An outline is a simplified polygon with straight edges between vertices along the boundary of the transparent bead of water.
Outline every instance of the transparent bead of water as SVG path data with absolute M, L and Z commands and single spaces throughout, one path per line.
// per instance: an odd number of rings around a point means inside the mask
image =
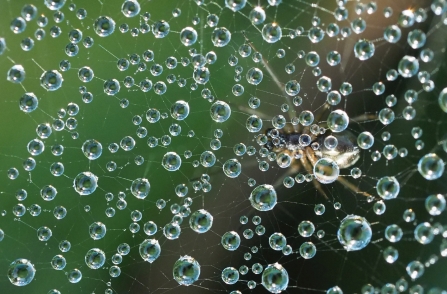
M 269 238 L 269 244 L 272 249 L 277 251 L 281 251 L 287 244 L 287 242 L 286 238 L 283 234 L 279 233 L 273 233 Z
M 173 222 L 169 223 L 163 227 L 163 235 L 169 240 L 173 240 L 178 239 L 181 233 L 181 227 L 176 223 Z
M 398 73 L 395 69 L 391 69 L 387 71 L 386 76 L 388 81 L 392 81 L 396 80 L 399 74 Z M 395 95 L 390 95 L 387 97 L 393 96 Z M 388 106 L 388 103 L 387 104 Z
M 375 51 L 375 47 L 373 43 L 369 40 L 363 39 L 364 40 L 360 40 L 355 44 L 354 49 L 355 58 L 356 56 L 358 59 L 363 61 L 369 59 L 373 56 Z
M 40 83 L 42 87 L 48 91 L 53 91 L 57 90 L 61 87 L 64 80 L 62 76 L 59 72 L 55 70 L 50 70 L 52 71 L 47 71 L 42 74 L 40 78 Z
M 349 117 L 345 111 L 341 110 L 335 110 L 330 113 L 327 119 L 328 128 L 332 130 L 334 132 L 341 132 L 345 130 L 348 127 L 349 123 Z
M 429 214 L 435 216 L 439 215 L 445 210 L 446 206 L 446 202 L 445 197 L 441 194 L 428 195 L 425 201 L 425 207 Z
M 338 35 L 340 31 L 340 30 L 339 26 L 335 23 L 331 23 L 327 26 L 326 30 L 326 34 L 327 33 L 329 37 L 334 37 Z
M 101 268 L 104 264 L 106 259 L 106 256 L 104 252 L 98 248 L 93 248 L 88 251 L 85 256 L 85 262 L 87 266 L 91 269 L 97 269 Z
M 225 27 L 221 27 L 219 28 L 215 28 L 211 36 L 212 43 L 217 47 L 223 47 L 227 45 L 230 42 L 231 38 L 231 32 L 227 29 Z
M 353 251 L 360 250 L 364 248 L 368 245 L 371 240 L 372 235 L 372 231 L 369 223 L 364 217 L 353 215 L 348 215 L 341 221 L 340 226 L 337 233 L 337 237 L 341 245 L 348 251 Z
M 415 220 L 415 212 L 411 209 L 406 209 L 403 214 L 403 220 L 406 222 L 411 222 Z
M 68 271 L 66 275 L 70 283 L 78 283 L 82 279 L 82 275 L 81 271 L 77 269 L 73 269 L 73 270 Z
M 308 37 L 311 42 L 314 43 L 318 43 L 323 40 L 325 34 L 324 30 L 319 27 L 313 27 L 309 30 L 308 35 Z
M 426 42 L 426 34 L 422 31 L 418 29 L 414 29 L 416 30 L 413 30 L 408 33 L 407 42 L 413 49 L 418 49 L 424 46 Z
M 203 209 L 201 209 L 191 214 L 189 222 L 189 224 L 192 230 L 200 234 L 208 231 L 211 229 L 213 222 L 213 216 L 207 211 Z
M 373 205 L 373 209 L 376 215 L 381 215 L 386 211 L 386 207 L 385 203 L 381 200 L 379 201 L 378 201 Z
M 39 241 L 45 242 L 49 240 L 52 236 L 52 232 L 51 229 L 45 226 L 43 226 L 37 229 L 37 236 Z
M 413 120 L 416 115 L 416 111 L 414 107 L 410 106 L 406 106 L 402 111 L 402 115 L 405 120 Z
M 306 64 L 311 67 L 315 67 L 319 64 L 320 60 L 319 54 L 318 53 L 314 51 L 311 51 L 306 54 L 305 59 Z
M 139 3 L 135 0 L 125 0 L 121 7 L 121 11 L 125 17 L 129 17 L 128 18 L 137 16 L 140 12 L 141 8 Z
M 384 39 L 390 43 L 396 43 L 400 40 L 402 33 L 400 28 L 396 25 L 390 25 L 392 26 L 388 26 L 384 31 Z
M 434 52 L 429 48 L 424 48 L 420 53 L 420 57 L 422 61 L 426 63 L 432 61 L 434 57 Z
M 26 74 L 24 67 L 21 65 L 14 65 L 8 70 L 7 75 L 7 80 L 13 83 L 20 83 L 24 81 Z
M 249 105 L 251 109 L 255 109 L 259 107 L 261 104 L 261 100 L 259 98 L 255 97 L 250 97 L 250 99 L 248 101 L 248 107 Z
M 340 93 L 336 90 L 329 92 L 326 99 L 329 104 L 334 106 L 339 104 L 341 101 L 341 97 Z
M 415 16 L 413 10 L 411 9 L 406 9 L 408 10 L 403 10 L 400 14 L 398 19 L 398 23 L 401 27 L 406 28 L 410 27 L 414 24 L 415 20 Z
M 414 236 L 417 242 L 424 245 L 428 244 L 432 242 L 434 238 L 434 230 L 430 223 L 426 222 L 422 223 L 420 223 L 414 230 Z
M 61 252 L 68 252 L 71 248 L 71 244 L 68 240 L 64 240 L 59 243 L 59 248 Z
M 268 43 L 274 43 L 280 40 L 282 36 L 282 30 L 280 26 L 276 23 L 270 23 L 264 25 L 261 33 L 264 40 L 265 41 Z
M 311 242 L 305 242 L 300 246 L 299 251 L 300 255 L 305 259 L 310 259 L 314 257 L 316 253 L 316 246 Z
M 413 279 L 415 279 L 419 278 L 424 274 L 425 270 L 425 268 L 423 264 L 419 261 L 411 261 L 406 267 L 406 271 L 409 276 Z
M 266 14 L 264 10 L 261 6 L 255 6 L 250 12 L 248 16 L 253 25 L 258 25 L 262 24 L 265 20 L 266 18 Z
M 372 86 L 374 87 L 372 87 L 374 94 L 379 95 L 383 94 L 385 91 L 385 85 L 381 82 L 377 82 Z
M 393 9 L 390 7 L 385 7 L 383 11 L 383 15 L 387 18 L 391 17 L 393 14 Z
M 392 224 L 392 225 L 387 226 L 385 230 L 385 238 L 389 241 L 394 243 L 400 241 L 403 235 L 403 232 L 401 228 L 397 225 L 396 224 Z
M 323 215 L 325 212 L 325 208 L 324 204 L 316 204 L 314 208 L 314 211 L 316 215 Z M 303 227 L 301 227 L 303 233 L 307 232 L 307 235 L 310 231 L 309 230 Z M 299 231 L 300 231 L 300 226 L 299 229 L 298 227 Z M 299 224 L 301 225 L 303 222 Z M 301 236 L 301 233 L 300 234 Z
M 260 185 L 253 190 L 250 195 L 249 199 L 251 203 L 252 207 L 259 211 L 265 211 L 272 210 L 275 205 L 276 205 L 277 201 L 277 195 L 275 190 L 273 186 L 266 184 L 262 184 L 264 185 Z
M 289 277 L 287 271 L 282 265 L 278 263 L 274 263 L 267 266 L 264 270 L 262 274 L 262 284 L 269 292 L 274 293 L 279 293 L 286 290 L 288 286 L 289 281 Z
M 29 284 L 34 278 L 36 271 L 34 266 L 29 259 L 20 258 L 13 261 L 8 267 L 7 276 L 9 280 L 13 285 L 18 286 L 25 286 Z
M 45 148 L 44 143 L 40 140 L 36 139 L 32 139 L 28 144 L 27 147 L 28 152 L 33 156 L 35 156 L 39 155 L 43 152 Z
M 400 59 L 398 66 L 398 70 L 401 76 L 405 78 L 409 78 L 417 74 L 419 70 L 419 63 L 418 59 L 412 56 L 405 55 L 401 60 Z
M 391 264 L 395 262 L 398 259 L 399 255 L 398 250 L 391 246 L 389 246 L 383 250 L 383 258 L 384 258 L 386 262 Z
M 339 167 L 335 161 L 329 158 L 321 158 L 316 162 L 314 166 L 313 171 L 315 177 L 320 183 L 327 184 L 331 183 L 337 180 L 339 175 L 340 171 Z
M 309 221 L 302 221 L 298 226 L 298 233 L 303 237 L 311 237 L 315 230 L 315 227 L 313 223 Z
M 182 100 L 178 100 L 180 101 L 176 101 L 171 107 L 171 117 L 177 120 L 184 120 L 189 114 L 190 109 L 188 103 Z
M 221 239 L 221 243 L 224 248 L 229 251 L 235 251 L 240 245 L 241 240 L 240 237 L 237 232 L 233 231 L 229 231 L 224 234 Z
M 107 232 L 106 227 L 103 223 L 99 222 L 93 222 L 89 227 L 89 231 L 90 237 L 94 240 L 98 240 L 104 238 L 104 237 L 106 233 Z
M 425 155 L 419 160 L 418 165 L 418 170 L 419 172 L 425 179 L 430 180 L 435 180 L 439 178 L 443 175 L 444 171 L 444 164 L 443 160 L 436 154 L 434 153 L 430 153 Z
M 396 198 L 399 193 L 400 189 L 400 187 L 399 183 L 395 177 L 382 177 L 377 181 L 376 188 L 378 195 L 384 199 L 387 200 Z
M 187 286 L 191 285 L 199 279 L 200 273 L 200 264 L 194 258 L 190 256 L 184 255 L 178 259 L 175 263 L 173 267 L 173 276 L 176 281 L 181 285 Z
M 22 50 L 26 51 L 30 51 L 34 46 L 34 40 L 29 37 L 27 37 L 21 41 L 20 45 L 22 49 Z
M 117 277 L 121 274 L 121 270 L 119 266 L 114 265 L 109 268 L 109 274 L 112 278 L 116 278 Z
M 25 31 L 26 27 L 26 20 L 21 17 L 16 17 L 11 21 L 10 26 L 11 31 L 15 34 L 19 34 Z
M 163 20 L 159 20 L 161 21 L 157 21 L 153 24 L 152 25 L 152 32 L 155 38 L 159 39 L 160 38 L 164 38 L 168 35 L 170 31 L 170 27 L 169 23 Z
M 111 17 L 107 16 L 101 16 L 95 20 L 94 25 L 94 30 L 98 36 L 102 37 L 106 37 L 111 35 L 114 32 L 115 28 L 115 22 Z
M 38 100 L 34 93 L 30 93 L 30 92 L 22 95 L 19 101 L 19 106 L 20 110 L 26 113 L 29 113 L 37 109 L 38 105 Z
M 356 18 L 358 19 L 354 19 L 351 23 L 351 27 L 353 31 L 357 34 L 363 33 L 366 28 L 366 22 L 365 20 L 361 18 Z
M 173 152 L 167 152 L 163 157 L 162 161 L 162 165 L 166 170 L 171 171 L 175 171 L 179 169 L 181 167 L 182 161 L 180 157 L 177 153 Z
M 332 87 L 332 82 L 330 78 L 325 76 L 322 76 L 317 82 L 317 86 L 318 90 L 324 93 L 330 91 Z
M 295 96 L 300 92 L 300 88 L 301 88 L 299 83 L 295 80 L 290 80 L 292 81 L 288 81 L 285 85 L 285 89 L 286 93 L 290 96 Z
M 339 52 L 335 51 L 330 51 L 327 55 L 326 59 L 327 63 L 331 66 L 335 66 L 339 64 L 340 64 L 341 60 L 341 56 Z
M 248 70 L 246 76 L 247 82 L 253 85 L 257 85 L 260 84 L 263 78 L 263 73 L 259 68 L 253 67 Z
M 91 139 L 85 141 L 82 146 L 82 151 L 86 157 L 90 160 L 94 160 L 99 158 L 101 156 L 102 152 L 102 147 L 101 143 L 93 139 Z
M 261 118 L 260 118 L 256 115 L 252 115 L 246 119 L 246 127 L 249 132 L 254 133 L 258 132 L 262 129 L 263 123 Z
M 223 282 L 230 285 L 237 283 L 239 279 L 239 272 L 236 268 L 232 267 L 226 267 L 222 272 L 221 277 Z
M 73 183 L 73 187 L 78 194 L 82 196 L 89 195 L 93 193 L 96 189 L 98 185 L 97 183 L 98 181 L 98 177 L 96 177 L 93 173 L 89 172 L 80 172 L 74 179 Z
M 395 115 L 393 110 L 389 108 L 383 108 L 379 113 L 379 119 L 382 124 L 387 125 L 393 122 L 395 118 Z
M 398 152 L 397 148 L 393 145 L 387 145 L 383 147 L 383 152 L 382 152 L 386 159 L 391 160 L 395 158 L 397 156 Z
M 142 259 L 150 263 L 152 263 L 160 256 L 161 252 L 161 248 L 158 241 L 155 239 L 145 239 L 139 246 L 139 252 Z

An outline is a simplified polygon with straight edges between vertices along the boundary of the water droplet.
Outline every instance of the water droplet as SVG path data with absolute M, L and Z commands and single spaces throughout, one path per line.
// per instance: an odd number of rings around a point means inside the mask
M 226 267 L 222 272 L 221 277 L 224 283 L 231 285 L 237 283 L 239 279 L 239 273 L 237 269 L 233 267 Z
M 146 239 L 140 244 L 139 248 L 139 252 L 142 259 L 150 263 L 152 263 L 159 257 L 161 252 L 161 248 L 158 241 L 155 239 Z
M 34 278 L 36 270 L 33 264 L 27 259 L 16 259 L 10 264 L 8 269 L 7 276 L 11 283 L 16 286 L 25 286 L 29 284 Z
M 444 163 L 442 159 L 437 155 L 434 153 L 429 153 L 421 158 L 418 163 L 418 170 L 419 172 L 425 179 L 430 180 L 435 180 L 439 178 L 443 175 L 444 171 Z
M 198 280 L 200 275 L 200 265 L 193 257 L 185 255 L 179 258 L 175 263 L 173 269 L 173 277 L 180 285 L 189 286 Z
M 97 248 L 93 248 L 88 251 L 85 256 L 85 262 L 88 267 L 92 269 L 97 269 L 101 268 L 104 264 L 106 259 L 105 253 L 101 250 Z
M 252 207 L 259 211 L 265 211 L 272 210 L 275 205 L 276 205 L 277 201 L 277 194 L 273 186 L 266 184 L 262 184 L 264 185 L 260 185 L 253 190 L 250 195 L 249 199 L 251 203 Z
M 94 29 L 97 35 L 101 37 L 105 37 L 109 36 L 114 32 L 115 28 L 115 21 L 110 17 L 106 16 L 102 16 L 98 18 L 97 18 L 94 23 Z
M 191 214 L 189 222 L 189 224 L 192 230 L 198 233 L 204 233 L 210 230 L 212 226 L 213 222 L 213 216 L 207 211 L 203 209 L 201 209 Z
M 286 270 L 283 266 L 278 263 L 274 263 L 267 266 L 262 274 L 262 284 L 269 292 L 274 293 L 280 293 L 286 290 L 288 286 L 289 278 L 288 274 Z
M 90 172 L 83 172 L 78 174 L 75 178 L 73 182 L 73 187 L 78 194 L 82 196 L 89 195 L 93 193 L 96 190 L 97 186 L 98 179 L 95 175 Z
M 371 227 L 367 220 L 363 217 L 354 215 L 348 215 L 342 220 L 339 228 L 337 232 L 337 237 L 341 245 L 348 251 L 353 251 L 360 250 L 366 247 L 369 243 L 371 239 L 372 235 Z
M 357 42 L 354 47 L 354 51 L 355 55 L 358 59 L 363 61 L 369 59 L 373 56 L 375 51 L 375 47 L 373 43 L 368 40 L 364 39 Z
M 274 43 L 280 40 L 282 36 L 282 30 L 280 26 L 276 23 L 268 23 L 270 24 L 265 24 L 262 29 L 262 36 L 265 41 L 269 43 Z

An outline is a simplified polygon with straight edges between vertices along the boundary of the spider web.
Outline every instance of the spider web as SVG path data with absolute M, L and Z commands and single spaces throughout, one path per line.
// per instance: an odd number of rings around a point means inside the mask
M 338 285 L 345 293 L 365 293 L 367 283 L 381 293 L 416 292 L 419 286 L 429 293 L 440 293 L 447 288 L 444 274 L 446 250 L 445 214 L 430 215 L 424 205 L 428 195 L 445 193 L 444 176 L 434 181 L 425 180 L 416 168 L 422 156 L 432 152 L 445 159 L 445 117 L 437 102 L 439 94 L 445 86 L 445 13 L 436 15 L 430 5 L 445 5 L 444 1 L 315 1 L 283 0 L 278 6 L 265 2 L 248 1 L 243 9 L 235 12 L 225 6 L 225 1 L 140 1 L 141 11 L 137 17 L 126 18 L 121 11 L 121 3 L 107 1 L 66 3 L 61 9 L 65 19 L 58 23 L 43 2 L 35 3 L 38 13 L 21 34 L 12 34 L 10 22 L 18 16 L 26 1 L 2 2 L 0 33 L 8 46 L 0 58 L 0 66 L 5 75 L 14 64 L 25 67 L 26 79 L 20 84 L 3 81 L 1 164 L 1 228 L 5 235 L 0 244 L 0 266 L 3 270 L 0 286 L 7 293 L 46 292 L 56 289 L 63 293 L 215 293 L 236 291 L 268 293 L 261 283 L 262 274 L 256 274 L 250 269 L 258 262 L 264 268 L 278 262 L 288 271 L 287 293 L 325 292 Z M 258 142 L 276 115 L 283 115 L 287 122 L 281 133 L 302 132 L 304 127 L 291 124 L 303 111 L 311 111 L 320 127 L 327 128 L 326 94 L 317 87 L 320 77 L 330 77 L 333 91 L 350 82 L 354 91 L 328 110 L 342 109 L 352 119 L 347 130 L 355 136 L 367 130 L 376 138 L 372 148 L 360 151 L 360 158 L 356 164 L 340 171 L 339 177 L 350 183 L 353 190 L 338 182 L 321 185 L 327 199 L 315 187 L 312 181 L 297 182 L 289 189 L 283 183 L 285 177 L 312 173 L 293 159 L 290 167 L 280 169 L 275 159 L 263 155 Z M 36 135 L 36 127 L 43 123 L 53 123 L 70 102 L 79 105 L 75 129 L 53 130 L 49 139 L 44 139 L 45 152 L 35 157 L 37 167 L 29 173 L 22 168 L 23 161 L 30 156 L 25 147 Z M 363 217 L 371 224 L 372 236 L 369 245 L 358 251 L 346 251 L 336 237 L 342 219 L 351 214 Z M 191 212 L 205 208 L 213 217 L 213 225 L 208 232 L 199 235 L 189 227 L 189 216 L 182 218 L 180 238 L 168 240 L 162 228 L 173 221 L 175 204 L 182 206 L 186 198 Z M 174 263 L 183 255 L 193 256 L 202 268 L 198 280 L 188 287 L 179 285 L 172 275 Z M 36 269 L 35 278 L 23 288 L 12 285 L 6 274 L 9 265 L 18 258 L 29 259 Z M 248 199 L 254 188 L 262 184 L 271 184 L 277 192 L 278 202 L 272 211 L 255 211 Z M 402 11 L 422 12 L 427 16 L 408 28 L 402 28 L 401 40 L 392 45 L 383 38 L 386 27 L 398 23 Z M 405 54 L 419 58 L 419 72 L 427 72 L 429 77 L 423 83 L 421 77 L 387 79 L 388 70 L 396 69 Z M 376 191 L 378 179 L 392 175 L 400 182 L 400 192 L 396 199 L 383 201 L 387 210 L 382 214 L 376 212 L 381 200 Z M 215 63 L 206 65 L 210 72 L 209 82 L 198 85 L 193 77 L 194 67 L 191 61 L 196 53 L 206 56 L 212 50 L 218 58 Z M 75 178 L 80 172 L 90 172 L 98 177 L 98 188 L 90 196 L 80 196 L 72 186 Z M 79 53 L 72 57 L 67 56 L 68 32 L 79 29 L 84 39 L 89 36 L 95 41 L 91 49 L 78 42 Z M 162 254 L 152 263 L 144 261 L 138 251 L 143 239 L 158 239 Z M 63 76 L 62 88 L 48 92 L 40 86 L 40 76 L 46 70 L 59 70 Z M 111 36 L 103 38 L 95 33 L 93 24 L 99 16 L 109 16 L 117 25 Z M 231 116 L 222 124 L 210 118 L 210 106 L 219 99 L 231 107 Z M 33 92 L 39 99 L 39 107 L 29 115 L 21 112 L 16 105 L 24 92 Z M 354 56 L 354 46 L 361 39 L 371 40 L 376 48 L 373 56 L 363 62 Z M 85 255 L 92 248 L 100 248 L 107 256 L 104 265 L 97 270 L 86 266 Z M 97 160 L 88 160 L 81 151 L 82 143 L 91 139 L 99 141 L 104 149 Z M 269 238 L 274 232 L 284 234 L 293 252 L 288 255 L 270 248 Z M 229 266 L 238 270 L 247 265 L 250 270 L 233 285 L 225 284 L 221 277 L 222 270 Z M 432 225 L 434 240 L 424 246 L 414 238 L 415 227 L 426 222 Z M 136 178 L 146 178 L 150 183 L 150 192 L 144 200 L 135 198 L 129 189 Z M 220 238 L 228 231 L 235 231 L 241 236 L 241 246 L 235 251 L 224 250 Z M 175 152 L 183 159 L 179 170 L 170 173 L 161 165 L 162 159 L 167 152 Z M 143 33 L 145 23 L 151 26 L 162 20 L 170 24 L 170 31 L 165 38 L 155 38 L 152 32 Z M 262 35 L 263 25 L 273 23 L 281 27 L 283 36 L 274 43 L 266 42 Z M 231 34 L 231 40 L 225 47 L 215 47 L 211 40 L 215 28 L 225 27 Z M 171 117 L 171 106 L 179 100 L 186 101 L 190 107 L 188 118 L 180 121 Z M 423 47 L 413 50 L 406 41 L 409 32 L 418 29 L 426 33 L 427 39 Z M 194 27 L 198 36 L 196 43 L 189 47 L 181 44 L 179 35 L 184 27 Z M 107 149 L 111 143 L 120 143 L 128 135 L 136 141 L 133 150 L 113 153 Z M 159 96 L 153 89 L 144 93 L 138 85 L 145 79 L 166 84 L 166 92 Z M 241 166 L 240 176 L 228 178 L 222 170 L 228 159 L 237 159 Z M 403 238 L 394 244 L 385 238 L 385 229 L 394 223 L 403 230 Z M 95 222 L 105 223 L 107 231 L 103 239 L 92 240 L 88 227 Z M 420 261 L 426 270 L 421 277 L 413 280 L 405 268 L 412 261 Z M 300 85 L 300 104 L 284 91 L 285 84 L 295 79 Z M 41 14 L 49 18 L 44 39 L 38 41 L 33 34 L 39 27 L 36 21 Z M 260 131 L 251 134 L 246 127 L 247 117 L 257 115 L 264 123 Z M 302 237 L 296 228 L 303 221 L 311 221 L 316 228 L 312 237 Z M 256 7 L 263 7 L 267 19 L 260 25 L 251 24 L 250 13 Z M 246 74 L 252 67 L 263 71 L 263 81 L 254 86 L 247 81 Z M 384 126 L 377 114 L 389 106 L 396 113 L 394 122 Z M 313 242 L 317 255 L 305 260 L 298 250 L 304 242 Z M 118 246 L 127 243 L 131 251 L 117 265 L 112 262 Z M 58 189 L 53 201 L 43 201 L 39 191 L 48 184 Z M 115 79 L 120 82 L 120 91 L 114 95 L 104 93 L 104 81 Z M 131 59 L 135 53 L 141 60 L 122 72 L 116 67 L 120 58 Z M 88 83 L 81 82 L 77 72 L 86 65 L 94 71 L 94 79 Z M 382 253 L 390 246 L 396 248 L 400 256 L 392 265 L 386 262 Z M 201 164 L 200 157 L 205 150 L 215 153 L 216 163 L 209 168 Z M 233 149 L 239 143 L 256 148 L 256 154 L 237 156 Z M 53 234 L 47 242 L 38 241 L 36 231 L 43 226 L 50 228 Z M 59 254 L 65 257 L 67 266 L 58 272 L 51 265 L 52 258 Z M 325 32 L 322 41 L 312 43 L 308 32 L 317 26 Z M 157 123 L 149 123 L 145 114 L 149 108 L 158 109 L 162 117 Z M 52 175 L 49 169 L 54 162 L 62 162 L 66 171 L 59 178 Z M 305 55 L 313 51 L 321 57 L 318 66 L 308 66 Z M 156 223 L 159 230 L 152 237 L 144 233 L 144 224 L 149 221 Z M 74 268 L 82 271 L 82 280 L 71 284 L 66 277 Z M 341 63 L 331 67 L 325 59 L 333 51 L 340 53 Z M 29 51 L 22 50 L 20 44 L 25 37 L 34 38 L 34 47 Z M 68 214 L 59 221 L 53 214 L 55 206 L 64 206 Z M 330 23 L 336 23 L 342 32 L 331 38 L 326 31 Z M 411 88 L 418 93 L 417 101 L 409 104 L 404 95 Z M 431 61 L 424 62 L 420 52 L 428 47 L 435 54 Z M 174 191 L 180 183 L 188 187 L 188 195 L 179 198 Z M 64 146 L 63 156 L 53 156 L 50 148 L 58 143 Z M 344 8 L 349 13 L 346 20 L 336 20 L 335 10 Z M 377 96 L 372 89 L 376 82 L 385 83 L 385 91 Z M 410 104 L 416 112 L 415 118 L 406 120 L 404 110 Z M 64 239 L 72 243 L 69 252 L 61 252 L 58 246 Z M 359 34 L 354 32 L 354 24 L 361 19 L 367 28 Z M 410 208 L 417 217 L 407 223 L 402 214 Z M 94 97 L 90 103 L 84 103 L 81 86 Z M 256 217 L 260 217 L 265 234 L 256 234 Z M 14 215 L 20 202 L 29 210 L 22 216 Z M 72 68 L 63 72 L 59 67 L 61 60 L 68 60 Z M 27 198 L 21 201 L 15 197 L 19 188 L 27 191 Z M 174 56 L 178 64 L 170 70 L 164 61 Z M 109 272 L 112 266 L 120 267 L 121 275 L 112 278 Z M 146 61 L 142 55 L 147 49 L 154 52 L 154 60 Z M 13 180 L 7 178 L 12 167 L 18 168 L 19 176 Z M 33 203 L 42 207 L 39 216 L 30 215 Z M 385 99 L 392 94 L 397 98 L 397 105 L 388 106 Z M 164 68 L 158 77 L 150 71 L 156 63 Z M 325 205 L 325 212 L 318 216 L 314 211 L 317 204 Z M 141 221 L 133 221 L 130 214 L 138 210 L 142 215 Z M 211 26 L 208 20 L 211 14 L 219 18 L 217 26 Z M 361 169 L 361 178 L 350 176 L 353 167 Z M 57 37 L 49 36 L 55 25 L 63 32 Z M 126 87 L 123 81 L 129 76 L 135 80 L 134 86 Z M 147 142 L 150 137 L 159 139 L 157 147 L 150 147 Z M 180 135 L 172 135 L 172 124 L 181 126 Z M 244 58 L 240 52 L 244 45 L 253 51 Z M 76 14 L 82 8 L 88 12 L 84 19 L 79 19 Z M 387 147 L 399 155 L 387 160 Z M 259 98 L 260 106 L 255 108 L 248 101 Z M 116 211 L 112 218 L 105 215 L 110 206 Z M 136 133 L 145 127 L 148 134 L 141 138 Z M 254 237 L 247 239 L 243 234 L 251 229 Z M 128 32 L 120 32 L 121 24 L 128 24 Z M 424 131 L 421 137 L 415 136 L 415 127 Z M 268 170 L 260 171 L 261 162 L 268 163 Z M 114 171 L 107 170 L 112 161 L 117 165 Z M 388 6 L 393 12 L 388 18 L 384 11 Z M 113 200 L 105 199 L 107 193 L 113 193 Z M 138 72 L 139 62 L 147 69 Z M 191 62 L 182 66 L 182 57 Z M 248 223 L 240 223 L 243 216 L 247 217 Z M 137 222 L 140 230 L 131 232 Z M 257 287 L 248 289 L 252 280 Z

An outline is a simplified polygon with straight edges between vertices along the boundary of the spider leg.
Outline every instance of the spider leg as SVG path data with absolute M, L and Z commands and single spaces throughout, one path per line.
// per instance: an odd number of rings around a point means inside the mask
M 262 112 L 257 109 L 253 109 L 244 105 L 239 105 L 238 108 L 240 110 L 244 112 L 244 113 L 248 113 L 251 115 L 256 115 L 262 119 L 263 120 L 271 121 L 271 116 L 269 116 L 265 113 Z
M 337 181 L 343 185 L 345 187 L 353 192 L 353 193 L 362 195 L 368 197 L 372 196 L 372 195 L 366 192 L 360 190 L 359 188 L 349 181 L 341 176 L 340 175 L 337 179 Z
M 360 124 L 358 123 L 363 123 L 367 122 L 374 121 L 378 120 L 378 115 L 374 113 L 365 113 L 358 116 L 351 118 L 350 117 L 350 121 L 354 122 Z

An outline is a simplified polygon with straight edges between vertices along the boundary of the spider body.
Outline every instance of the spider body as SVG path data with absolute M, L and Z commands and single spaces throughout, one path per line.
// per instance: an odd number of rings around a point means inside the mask
M 345 131 L 340 133 L 324 134 L 317 137 L 315 141 L 319 143 L 319 148 L 315 151 L 315 155 L 319 158 L 330 158 L 336 162 L 340 169 L 344 169 L 352 166 L 359 160 L 360 156 L 360 149 L 356 143 L 356 138 L 350 131 Z M 331 135 L 337 138 L 338 143 L 336 147 L 332 149 L 327 148 L 326 144 L 324 144 L 324 140 L 330 135 Z
M 295 159 L 308 160 L 313 166 L 318 159 L 325 158 L 333 159 L 340 169 L 348 168 L 354 165 L 360 158 L 360 150 L 355 141 L 356 139 L 354 135 L 348 131 L 337 133 L 326 132 L 320 133 L 313 138 L 309 135 L 293 131 L 289 133 L 275 129 L 267 129 L 266 134 L 269 138 L 268 142 L 266 146 L 268 150 L 277 153 L 285 152 Z M 337 143 L 335 147 L 329 149 L 325 141 L 330 136 L 334 137 Z

